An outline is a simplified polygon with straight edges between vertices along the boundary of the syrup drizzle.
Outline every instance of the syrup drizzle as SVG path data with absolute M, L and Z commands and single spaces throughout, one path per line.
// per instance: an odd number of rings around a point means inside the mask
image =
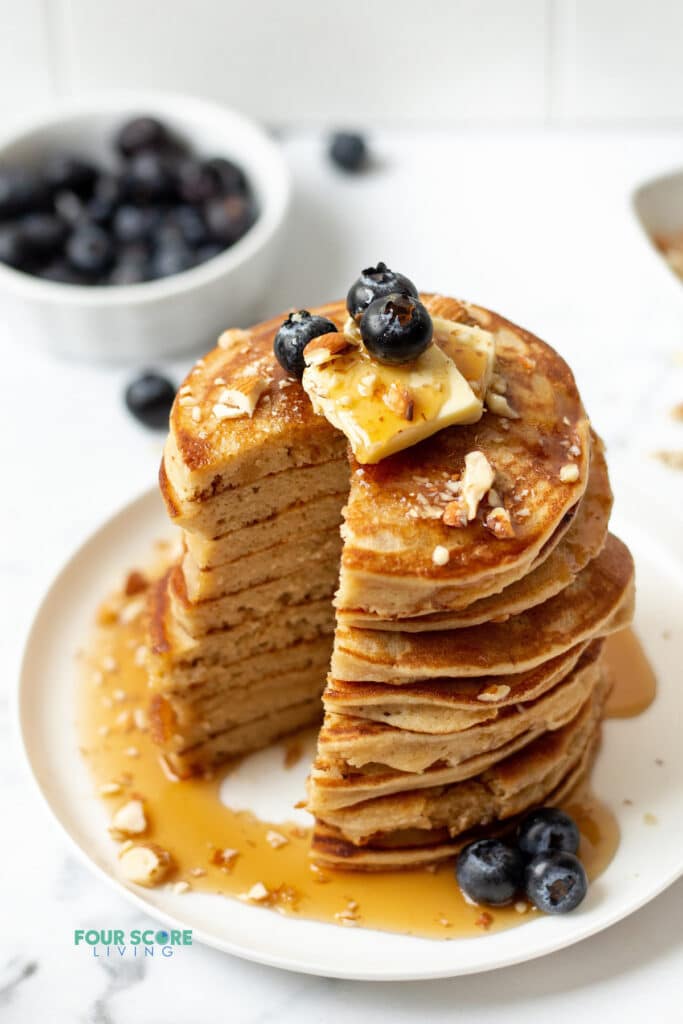
M 451 861 L 432 869 L 367 874 L 316 869 L 309 859 L 310 830 L 294 824 L 269 824 L 246 812 L 235 812 L 223 805 L 218 792 L 229 767 L 211 778 L 172 781 L 161 768 L 157 750 L 145 728 L 144 709 L 148 696 L 146 672 L 141 662 L 145 638 L 143 615 L 123 614 L 98 627 L 88 650 L 83 655 L 83 670 L 78 703 L 78 722 L 82 751 L 89 764 L 97 789 L 117 782 L 120 790 L 104 798 L 112 813 L 134 795 L 143 797 L 149 825 L 142 841 L 152 841 L 172 853 L 174 867 L 168 883 L 187 882 L 192 890 L 224 894 L 244 899 L 258 882 L 269 891 L 262 904 L 285 914 L 348 926 L 358 926 L 434 938 L 451 939 L 503 930 L 533 918 L 537 912 L 523 900 L 511 907 L 491 909 L 468 906 L 455 883 Z M 609 660 L 617 676 L 609 713 L 615 716 L 638 714 L 654 697 L 654 675 L 633 633 L 626 631 L 609 641 Z M 619 844 L 619 828 L 613 813 L 586 788 L 566 801 L 566 810 L 575 817 L 582 833 L 580 853 L 591 880 L 608 866 Z M 283 771 L 296 755 L 296 737 L 283 749 Z M 222 856 L 224 850 L 239 852 L 235 858 Z

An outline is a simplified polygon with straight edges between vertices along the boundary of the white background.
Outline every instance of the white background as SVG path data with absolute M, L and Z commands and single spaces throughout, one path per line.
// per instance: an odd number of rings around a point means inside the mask
M 427 288 L 451 291 L 501 310 L 553 343 L 572 362 L 594 423 L 608 441 L 620 515 L 640 516 L 651 491 L 670 512 L 650 525 L 675 558 L 680 544 L 683 475 L 652 460 L 655 448 L 683 448 L 683 426 L 672 421 L 668 410 L 683 399 L 683 288 L 667 273 L 641 236 L 628 204 L 631 191 L 642 180 L 683 162 L 683 4 L 655 2 L 517 0 L 348 3 L 89 0 L 0 2 L 0 109 L 5 123 L 61 93 L 113 86 L 164 86 L 213 95 L 284 128 L 284 148 L 296 182 L 286 262 L 263 304 L 263 314 L 340 295 L 361 266 L 383 257 Z M 42 589 L 75 545 L 114 509 L 154 482 L 162 441 L 130 422 L 119 397 L 130 372 L 60 363 L 28 348 L 1 325 L 0 358 L 5 373 L 0 402 L 0 571 L 2 575 L 0 730 L 0 1020 L 9 1024 L 86 1022 L 92 1024 L 192 1024 L 200 1020 L 288 1024 L 364 1021 L 564 1022 L 678 1020 L 683 1017 L 683 883 L 631 919 L 570 951 L 491 975 L 424 984 L 370 986 L 298 977 L 243 963 L 195 946 L 175 960 L 111 969 L 71 946 L 74 927 L 143 927 L 144 921 L 78 865 L 31 797 L 11 727 L 11 701 L 24 633 Z M 360 179 L 344 179 L 325 163 L 321 128 L 343 122 L 385 126 L 370 131 L 376 169 Z M 179 380 L 183 365 L 167 368 Z

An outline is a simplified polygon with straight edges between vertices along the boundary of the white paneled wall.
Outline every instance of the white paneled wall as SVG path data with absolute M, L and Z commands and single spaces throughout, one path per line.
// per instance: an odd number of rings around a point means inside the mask
M 112 87 L 173 89 L 211 96 L 274 124 L 497 125 L 546 126 L 550 124 L 683 122 L 683 0 L 201 0 L 0 0 L 0 117 L 4 122 L 59 96 Z

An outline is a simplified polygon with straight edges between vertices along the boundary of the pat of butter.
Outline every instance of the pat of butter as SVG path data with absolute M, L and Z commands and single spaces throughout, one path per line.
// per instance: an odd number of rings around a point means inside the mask
M 347 436 L 358 463 L 371 464 L 421 441 L 450 425 L 475 423 L 483 415 L 483 399 L 493 366 L 494 348 L 493 337 L 487 332 L 435 318 L 434 325 L 435 342 L 416 360 L 400 366 L 385 365 L 373 359 L 361 344 L 356 325 L 347 324 L 346 332 L 352 342 L 349 348 L 322 360 L 308 360 L 302 382 L 315 410 Z

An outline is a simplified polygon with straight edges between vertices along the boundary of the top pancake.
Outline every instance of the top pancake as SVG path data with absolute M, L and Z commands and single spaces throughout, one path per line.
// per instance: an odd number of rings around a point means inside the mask
M 558 543 L 586 488 L 590 458 L 589 425 L 570 369 L 548 345 L 494 313 L 450 299 L 424 295 L 432 314 L 481 326 L 496 335 L 496 372 L 516 419 L 487 412 L 477 424 L 449 427 L 419 444 L 369 467 L 351 460 L 350 492 L 345 513 L 344 546 L 337 606 L 391 619 L 461 608 L 520 579 Z M 172 519 L 191 530 L 193 518 L 221 492 L 299 466 L 337 459 L 346 447 L 344 438 L 314 412 L 299 382 L 290 382 L 272 354 L 272 343 L 282 315 L 244 332 L 232 332 L 191 371 L 174 404 L 161 473 L 162 488 Z M 499 540 L 482 522 L 489 506 L 484 498 L 476 519 L 464 527 L 447 527 L 440 517 L 451 496 L 445 485 L 461 477 L 466 454 L 482 451 L 496 472 L 494 488 L 511 517 L 515 537 Z M 269 381 L 252 417 L 220 420 L 213 413 L 221 388 L 253 373 Z M 314 310 L 342 327 L 347 315 L 343 303 L 334 303 Z M 577 466 L 577 479 L 562 482 L 559 471 L 569 463 Z M 434 564 L 435 547 L 446 547 L 450 556 L 446 565 Z

